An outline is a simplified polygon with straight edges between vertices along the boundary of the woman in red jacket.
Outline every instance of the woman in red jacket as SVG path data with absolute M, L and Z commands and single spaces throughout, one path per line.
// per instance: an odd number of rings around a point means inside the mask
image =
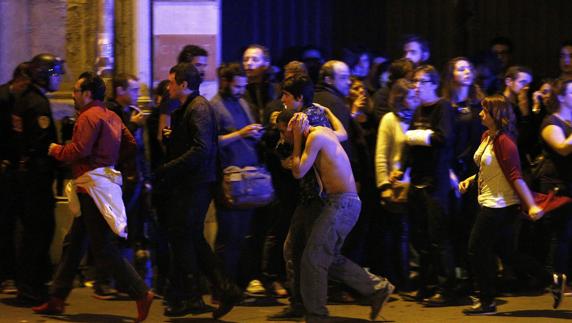
M 529 189 L 522 177 L 518 150 L 514 141 L 516 136 L 515 123 L 515 117 L 511 107 L 506 98 L 500 95 L 485 97 L 482 102 L 482 110 L 479 115 L 484 126 L 488 129 L 483 135 L 481 143 L 473 157 L 479 169 L 478 176 L 474 175 L 466 179 L 459 184 L 460 191 L 464 193 L 473 182 L 478 181 L 478 201 L 480 208 L 470 236 L 468 251 L 479 292 L 479 302 L 470 308 L 463 311 L 466 315 L 475 315 L 492 314 L 496 312 L 496 305 L 494 301 L 494 283 L 496 275 L 496 259 L 492 249 L 500 238 L 507 244 L 507 249 L 514 249 L 514 241 L 521 201 L 528 210 L 528 214 L 531 219 L 535 220 L 542 216 L 543 210 L 536 205 Z M 509 250 L 508 255 L 515 254 Z

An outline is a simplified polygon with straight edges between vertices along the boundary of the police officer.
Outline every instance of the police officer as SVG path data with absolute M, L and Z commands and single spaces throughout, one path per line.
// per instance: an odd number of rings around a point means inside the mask
M 48 148 L 51 143 L 57 142 L 57 136 L 49 101 L 45 93 L 58 90 L 61 80 L 61 76 L 64 72 L 62 59 L 51 54 L 46 53 L 35 56 L 30 63 L 30 69 L 31 83 L 28 87 L 16 101 L 12 117 L 12 128 L 16 150 L 16 181 L 14 191 L 16 202 L 16 207 L 15 211 L 22 225 L 20 252 L 16 282 L 18 289 L 18 299 L 22 305 L 36 305 L 45 301 L 47 297 L 47 288 L 46 284 L 51 278 L 51 265 L 49 257 L 49 251 L 54 231 L 54 200 L 52 186 L 54 180 L 55 162 L 48 154 Z
M 14 170 L 14 149 L 12 133 L 11 117 L 15 101 L 17 96 L 24 91 L 30 82 L 30 79 L 28 75 L 29 63 L 25 62 L 18 65 L 14 71 L 12 80 L 7 83 L 0 86 L 0 256 L 0 280 L 1 284 L 0 288 L 0 292 L 7 293 L 15 293 L 15 282 L 14 282 L 16 270 L 15 265 L 15 255 L 14 232 L 16 220 L 14 213 L 10 211 L 13 205 L 13 196 L 11 186 Z

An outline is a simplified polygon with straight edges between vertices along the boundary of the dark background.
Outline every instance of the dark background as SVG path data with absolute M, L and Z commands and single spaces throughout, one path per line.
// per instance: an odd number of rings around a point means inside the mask
M 361 46 L 384 53 L 392 59 L 400 57 L 401 53 L 398 43 L 401 36 L 408 33 L 417 33 L 427 38 L 431 44 L 431 62 L 439 68 L 449 59 L 458 56 L 471 56 L 488 47 L 489 40 L 497 36 L 509 37 L 514 43 L 513 63 L 531 67 L 536 78 L 549 76 L 554 77 L 558 75 L 559 46 L 563 40 L 572 39 L 572 1 L 568 0 L 222 0 L 222 61 L 239 61 L 245 46 L 251 43 L 259 43 L 269 47 L 273 57 L 273 64 L 280 66 L 292 58 L 292 47 L 311 44 L 322 49 L 327 59 L 336 55 L 342 47 Z

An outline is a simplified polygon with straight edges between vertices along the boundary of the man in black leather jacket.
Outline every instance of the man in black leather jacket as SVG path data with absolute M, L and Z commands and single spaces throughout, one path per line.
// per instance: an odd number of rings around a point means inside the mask
M 212 311 L 210 307 L 204 304 L 198 286 L 199 273 L 204 273 L 211 283 L 220 300 L 219 308 L 214 311 L 213 315 L 216 320 L 229 312 L 241 299 L 242 292 L 224 273 L 220 262 L 207 244 L 203 234 L 205 216 L 207 212 L 216 179 L 218 136 L 214 112 L 208 101 L 198 93 L 201 80 L 200 72 L 191 63 L 180 63 L 171 69 L 169 76 L 169 94 L 171 98 L 179 100 L 182 104 L 172 113 L 171 132 L 163 134 L 166 138 L 166 162 L 155 171 L 156 182 L 154 186 L 160 198 L 155 200 L 161 202 L 156 206 L 164 209 L 161 220 L 167 229 L 169 243 L 172 256 L 169 283 L 166 295 L 167 299 L 166 316 L 183 316 L 190 313 L 196 314 Z

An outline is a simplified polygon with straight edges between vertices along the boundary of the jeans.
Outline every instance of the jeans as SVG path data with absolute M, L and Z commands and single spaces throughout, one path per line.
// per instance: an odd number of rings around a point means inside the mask
M 345 239 L 356 223 L 358 219 L 362 203 L 356 193 L 341 193 L 328 195 L 324 206 L 313 226 L 302 256 L 301 269 L 301 294 L 307 315 L 314 316 L 328 316 L 328 311 L 326 307 L 328 283 L 328 274 L 334 279 L 338 280 L 366 296 L 373 294 L 377 283 L 372 278 L 364 269 L 341 254 L 341 249 Z
M 473 271 L 480 293 L 479 297 L 482 302 L 489 305 L 494 299 L 495 291 L 494 285 L 496 276 L 496 258 L 494 252 L 494 248 L 500 239 L 503 243 L 503 248 L 506 252 L 506 258 L 503 260 L 509 265 L 513 265 L 514 261 L 514 255 L 516 251 L 515 237 L 518 226 L 518 216 L 519 210 L 518 205 L 515 205 L 502 208 L 494 208 L 481 207 L 475 222 L 469 239 L 468 252 Z
M 286 264 L 286 271 L 290 289 L 290 295 L 289 302 L 291 307 L 299 308 L 303 308 L 302 297 L 300 293 L 300 274 L 301 260 L 307 240 L 311 232 L 314 223 L 322 211 L 324 204 L 320 198 L 315 198 L 299 204 L 296 208 L 292 217 L 288 234 L 284 243 L 284 260 Z
M 451 242 L 450 223 L 451 219 L 447 210 L 447 203 L 446 199 L 440 198 L 437 193 L 431 191 L 431 187 L 419 188 L 415 187 L 411 187 L 408 197 L 409 212 L 411 228 L 410 238 L 413 245 L 419 254 L 419 271 L 420 289 L 426 289 L 432 282 L 431 268 L 439 268 L 445 277 L 445 282 L 439 285 L 440 292 L 447 293 L 451 292 L 455 286 L 456 282 L 455 277 L 453 252 Z
M 87 242 L 87 237 L 89 237 L 91 251 L 99 264 L 113 273 L 115 280 L 122 285 L 133 299 L 142 299 L 146 295 L 148 288 L 145 283 L 129 263 L 121 256 L 117 242 L 117 237 L 113 232 L 90 196 L 84 193 L 78 193 L 81 209 L 81 216 L 74 219 L 72 226 L 64 240 L 62 258 L 55 274 L 51 288 L 51 295 L 64 300 L 68 297 L 73 287 L 73 282 L 77 269 L 86 250 Z

